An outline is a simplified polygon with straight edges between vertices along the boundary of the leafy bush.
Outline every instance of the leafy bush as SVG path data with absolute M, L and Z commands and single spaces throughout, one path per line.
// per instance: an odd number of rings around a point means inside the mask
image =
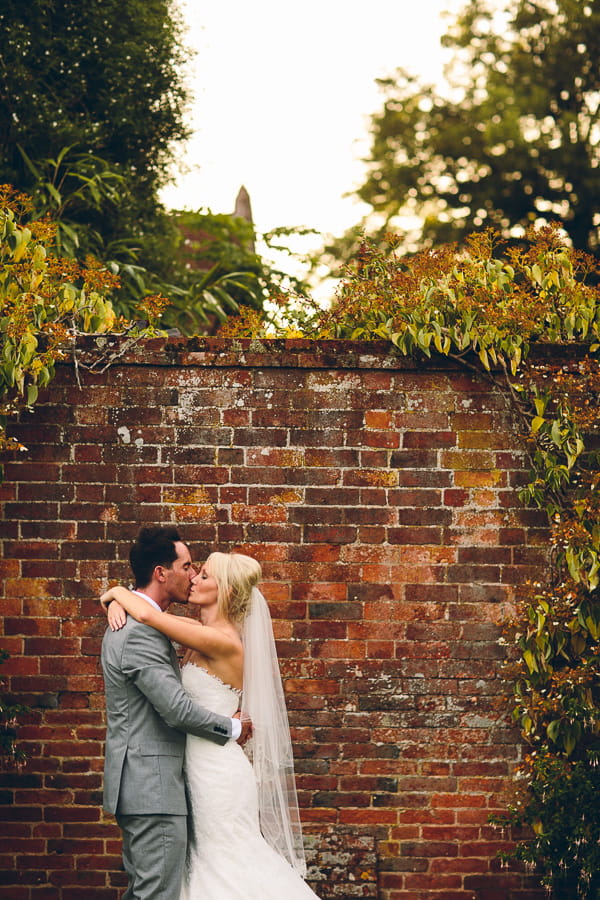
M 117 320 L 110 297 L 118 286 L 117 278 L 89 256 L 84 264 L 55 254 L 56 226 L 44 220 L 29 220 L 30 200 L 7 186 L 0 187 L 0 449 L 18 448 L 17 442 L 6 437 L 6 418 L 24 408 L 32 408 L 37 400 L 39 389 L 48 386 L 54 375 L 56 362 L 64 357 L 74 346 L 77 333 L 95 333 L 128 328 L 127 322 Z M 154 298 L 150 298 L 138 315 L 146 315 Z M 151 332 L 140 330 L 139 337 Z

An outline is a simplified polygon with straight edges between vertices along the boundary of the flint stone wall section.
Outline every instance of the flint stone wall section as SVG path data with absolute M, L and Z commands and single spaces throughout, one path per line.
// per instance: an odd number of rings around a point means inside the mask
M 495 854 L 508 846 L 507 837 L 488 823 L 490 814 L 504 809 L 521 748 L 498 708 L 503 658 L 500 621 L 510 612 L 518 586 L 537 577 L 545 561 L 547 536 L 543 514 L 520 506 L 516 492 L 527 474 L 524 456 L 502 396 L 488 384 L 442 359 L 419 363 L 390 356 L 387 345 L 305 341 L 237 342 L 213 339 L 183 342 L 170 338 L 125 351 L 122 341 L 101 339 L 115 361 L 106 371 L 77 371 L 66 361 L 33 414 L 24 414 L 13 432 L 29 449 L 5 461 L 1 579 L 4 646 L 12 656 L 2 668 L 11 696 L 33 708 L 18 733 L 30 759 L 22 772 L 0 774 L 2 835 L 0 897 L 4 900 L 118 900 L 124 887 L 118 828 L 101 810 L 104 722 L 99 650 L 104 624 L 96 599 L 108 583 L 128 579 L 127 549 L 140 523 L 177 522 L 198 561 L 214 549 L 240 548 L 260 559 L 273 615 L 293 731 L 299 794 L 309 855 L 311 884 L 323 900 L 360 897 L 384 900 L 530 900 L 543 897 L 533 876 L 502 868 Z M 79 345 L 90 362 L 95 344 L 91 337 Z

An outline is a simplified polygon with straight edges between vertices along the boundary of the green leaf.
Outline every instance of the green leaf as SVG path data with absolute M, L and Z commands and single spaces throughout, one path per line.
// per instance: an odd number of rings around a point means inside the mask
M 557 447 L 561 447 L 563 440 L 563 435 L 560 427 L 560 423 L 555 419 L 552 424 L 550 434 L 552 439 L 554 443 Z
M 62 197 L 60 193 L 52 183 L 46 183 L 46 189 L 55 201 L 58 208 L 62 203 Z
M 26 402 L 28 406 L 33 406 L 38 398 L 38 389 L 37 385 L 33 384 L 29 384 L 27 387 L 27 393 Z
M 39 169 L 38 169 L 20 144 L 17 143 L 17 148 L 26 166 L 37 181 L 41 180 L 41 175 Z
M 548 737 L 554 742 L 557 743 L 560 735 L 561 729 L 561 720 L 555 720 L 550 722 L 546 729 Z

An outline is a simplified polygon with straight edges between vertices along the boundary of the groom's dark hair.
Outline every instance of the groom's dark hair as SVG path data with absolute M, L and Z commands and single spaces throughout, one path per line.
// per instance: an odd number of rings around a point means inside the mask
M 152 526 L 141 529 L 134 544 L 132 545 L 129 556 L 131 568 L 135 578 L 135 588 L 147 587 L 152 579 L 152 574 L 156 566 L 163 566 L 169 569 L 177 557 L 175 542 L 182 542 L 179 533 L 174 526 Z

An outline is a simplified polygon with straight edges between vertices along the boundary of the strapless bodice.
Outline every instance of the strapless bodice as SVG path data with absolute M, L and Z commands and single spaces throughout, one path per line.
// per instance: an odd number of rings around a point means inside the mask
M 232 716 L 237 710 L 240 704 L 242 691 L 224 683 L 221 679 L 204 668 L 189 662 L 182 668 L 182 682 L 186 691 L 199 705 L 225 716 Z

